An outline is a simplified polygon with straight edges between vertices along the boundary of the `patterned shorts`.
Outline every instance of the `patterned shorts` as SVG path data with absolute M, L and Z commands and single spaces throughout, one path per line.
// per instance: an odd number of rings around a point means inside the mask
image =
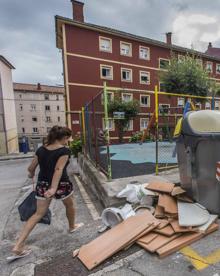
M 58 186 L 58 188 L 54 196 L 56 199 L 60 199 L 63 200 L 68 197 L 72 194 L 73 194 L 73 184 L 70 182 L 60 182 Z M 37 185 L 36 186 L 36 198 L 39 199 L 46 199 L 44 195 L 44 194 L 50 187 L 49 183 L 44 181 L 38 181 Z

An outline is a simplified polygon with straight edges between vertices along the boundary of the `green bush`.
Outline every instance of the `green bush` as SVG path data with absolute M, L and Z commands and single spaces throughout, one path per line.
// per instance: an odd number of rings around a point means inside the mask
M 82 152 L 82 140 L 78 137 L 76 138 L 74 138 L 72 142 L 70 144 L 70 148 L 71 152 L 74 157 L 78 157 L 78 153 Z
M 139 131 L 141 132 L 136 132 L 132 134 L 131 138 L 129 140 L 130 143 L 136 143 L 141 141 L 143 136 L 143 132 Z M 149 141 L 151 140 L 149 135 L 147 135 L 147 138 L 146 136 L 143 142 Z

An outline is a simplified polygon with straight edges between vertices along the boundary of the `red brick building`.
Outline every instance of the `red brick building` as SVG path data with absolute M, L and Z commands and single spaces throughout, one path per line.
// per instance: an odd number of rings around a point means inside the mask
M 56 26 L 56 44 L 59 49 L 62 49 L 65 81 L 66 97 L 67 119 L 68 124 L 75 132 L 80 130 L 79 121 L 80 112 L 82 107 L 103 89 L 103 81 L 107 82 L 108 87 L 113 88 L 120 88 L 124 90 L 121 97 L 125 100 L 137 99 L 140 103 L 141 108 L 139 116 L 134 121 L 130 123 L 130 131 L 128 131 L 127 137 L 131 136 L 132 132 L 139 131 L 145 128 L 149 118 L 148 114 L 154 113 L 154 89 L 155 85 L 161 86 L 158 80 L 158 72 L 163 69 L 173 53 L 180 57 L 188 53 L 194 54 L 200 59 L 204 66 L 210 70 L 210 77 L 220 82 L 220 57 L 192 50 L 172 44 L 172 33 L 166 33 L 166 42 L 162 42 L 113 29 L 84 22 L 83 3 L 72 0 L 73 16 L 73 20 L 59 16 L 55 16 Z M 181 99 L 175 98 L 170 98 L 160 96 L 160 103 L 175 106 L 182 105 Z M 112 128 L 111 136 L 116 138 L 116 134 Z M 204 107 L 209 108 L 208 104 Z

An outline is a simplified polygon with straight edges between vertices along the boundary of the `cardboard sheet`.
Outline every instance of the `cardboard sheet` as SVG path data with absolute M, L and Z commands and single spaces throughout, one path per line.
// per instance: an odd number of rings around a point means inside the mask
M 164 218 L 165 217 L 164 208 L 159 206 L 158 204 L 155 209 L 155 214 L 153 215 L 157 218 Z
M 159 192 L 162 192 L 171 194 L 172 191 L 175 185 L 173 183 L 159 182 L 150 182 L 147 187 L 147 189 Z
M 173 196 L 175 196 L 180 195 L 185 193 L 187 191 L 183 190 L 180 186 L 175 186 L 172 191 L 171 194 Z
M 101 263 L 106 259 L 123 248 L 129 245 L 134 239 L 136 237 L 142 233 L 153 224 L 152 216 L 149 211 L 144 211 L 138 215 L 130 217 L 126 220 L 109 230 L 94 240 L 87 244 L 82 246 L 79 251 L 78 257 L 86 267 L 90 270 L 92 269 Z
M 179 233 L 190 232 L 197 232 L 198 229 L 193 227 L 181 227 L 179 224 L 178 220 L 171 220 L 170 223 L 175 233 Z

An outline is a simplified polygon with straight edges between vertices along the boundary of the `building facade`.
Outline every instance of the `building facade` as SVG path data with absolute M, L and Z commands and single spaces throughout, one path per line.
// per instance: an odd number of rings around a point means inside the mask
M 66 125 L 65 120 L 64 87 L 41 85 L 39 82 L 37 85 L 33 84 L 14 83 L 14 92 L 15 96 L 16 110 L 18 130 L 18 135 L 20 139 L 23 137 L 27 137 L 29 141 L 29 145 L 32 150 L 38 145 L 42 143 L 42 139 L 46 136 L 51 127 L 55 125 L 59 125 L 63 126 Z
M 187 54 L 194 54 L 210 72 L 210 78 L 220 82 L 220 57 L 214 56 L 178 46 L 172 44 L 172 33 L 166 33 L 166 42 L 162 42 L 143 37 L 138 36 L 113 29 L 84 22 L 83 8 L 84 4 L 78 1 L 72 0 L 73 15 L 73 19 L 55 16 L 57 47 L 63 51 L 63 62 L 64 66 L 67 116 L 68 125 L 76 132 L 80 130 L 80 125 L 75 123 L 80 121 L 80 116 L 81 108 L 103 89 L 103 82 L 106 81 L 110 91 L 110 97 L 114 97 L 114 91 L 116 88 L 121 89 L 122 97 L 123 101 L 129 101 L 135 99 L 140 102 L 140 112 L 137 118 L 130 122 L 127 134 L 127 138 L 131 136 L 133 132 L 139 131 L 145 129 L 154 110 L 154 89 L 157 84 L 162 92 L 162 85 L 159 81 L 158 73 L 165 68 L 170 59 L 173 54 L 180 58 Z M 160 96 L 160 104 L 166 107 L 177 107 L 183 105 L 183 99 L 175 97 L 171 99 L 164 96 Z M 112 139 L 117 139 L 117 134 L 113 126 L 110 130 Z
M 12 74 L 12 70 L 15 69 L 14 67 L 7 59 L 0 55 L 0 155 L 9 154 L 18 152 L 18 144 L 17 125 L 16 120 L 15 103 L 13 89 Z

